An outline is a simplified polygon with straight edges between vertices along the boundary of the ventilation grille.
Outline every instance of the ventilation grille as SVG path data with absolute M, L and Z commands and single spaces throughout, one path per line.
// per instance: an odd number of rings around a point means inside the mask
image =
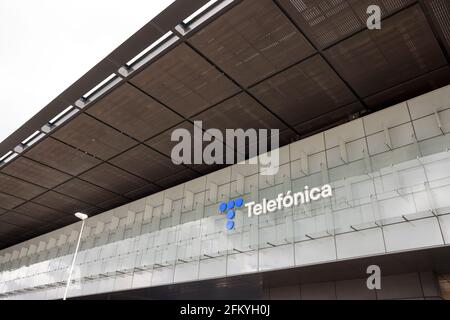
M 450 52 L 450 18 L 449 20 L 450 14 L 450 2 L 447 0 L 435 0 L 430 2 L 430 6 L 435 19 L 442 33 L 448 49 Z
M 280 0 L 282 5 L 286 8 L 288 15 L 292 16 L 299 26 L 310 38 L 314 42 L 323 49 L 365 28 L 368 17 L 367 9 L 369 5 L 376 5 L 380 7 L 383 19 L 384 18 L 404 8 L 415 1 L 411 0 L 323 0 L 319 1 L 315 0 Z
M 307 9 L 307 7 L 303 1 L 301 0 L 290 0 L 291 4 L 301 13 Z
M 382 3 L 386 9 L 388 13 L 392 13 L 404 7 L 408 4 L 409 0 L 383 0 Z

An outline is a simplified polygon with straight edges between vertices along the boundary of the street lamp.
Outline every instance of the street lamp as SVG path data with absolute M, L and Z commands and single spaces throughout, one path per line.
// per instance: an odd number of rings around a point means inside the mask
M 75 216 L 81 220 L 82 220 L 81 230 L 80 231 L 77 244 L 73 258 L 66 286 L 64 295 L 63 300 L 66 300 L 68 291 L 70 285 L 71 279 L 72 274 L 76 259 L 76 258 L 81 240 L 83 230 L 85 221 L 88 217 L 88 215 L 78 212 L 74 214 L 76 215 Z

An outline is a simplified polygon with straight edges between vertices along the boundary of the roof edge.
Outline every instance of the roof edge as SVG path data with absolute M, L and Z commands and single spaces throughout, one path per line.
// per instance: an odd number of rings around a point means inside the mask
M 73 105 L 78 99 L 113 73 L 116 73 L 118 69 L 143 50 L 159 39 L 165 34 L 173 29 L 186 18 L 206 4 L 209 0 L 175 0 L 172 4 L 154 18 L 124 42 L 117 48 L 53 100 L 15 131 L 0 143 L 0 157 L 11 151 L 23 141 L 40 129 L 50 120 L 65 110 L 69 105 Z

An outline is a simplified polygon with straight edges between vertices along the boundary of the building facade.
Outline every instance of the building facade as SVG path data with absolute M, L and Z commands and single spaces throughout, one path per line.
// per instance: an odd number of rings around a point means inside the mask
M 146 290 L 148 297 L 195 298 L 189 291 L 204 292 L 206 297 L 329 299 L 365 298 L 369 299 L 446 298 L 450 232 L 450 85 L 306 138 L 280 148 L 280 171 L 274 176 L 261 176 L 258 164 L 236 164 L 89 218 L 86 223 L 69 293 L 71 298 Z M 5 299 L 58 299 L 62 298 L 80 227 L 79 222 L 0 251 L 0 298 Z M 246 204 L 253 202 L 257 204 L 284 195 L 330 184 L 332 191 L 331 196 L 249 217 Z M 381 290 L 368 290 L 366 268 L 374 264 L 381 267 Z M 236 199 L 233 216 L 228 216 L 221 204 Z M 208 292 L 193 287 L 211 287 Z M 233 226 L 227 229 L 227 221 L 233 221 Z M 152 289 L 160 295 L 152 296 Z

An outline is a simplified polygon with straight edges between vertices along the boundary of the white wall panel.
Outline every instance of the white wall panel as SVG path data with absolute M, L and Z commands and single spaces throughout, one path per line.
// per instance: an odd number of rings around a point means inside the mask
M 391 225 L 384 227 L 384 233 L 387 251 L 391 251 L 406 250 L 416 248 L 440 245 L 444 244 L 437 219 L 435 218 L 427 218 L 427 219 L 412 221 L 408 223 L 402 223 Z
M 433 113 L 437 110 L 440 111 L 445 109 L 450 108 L 450 86 L 444 87 L 417 97 L 408 101 L 408 105 L 412 119 L 415 120 L 415 119 L 429 115 Z
M 332 261 L 336 259 L 336 253 L 335 242 L 334 237 L 328 237 L 324 238 L 307 241 L 303 241 L 295 244 L 295 265 L 304 265 L 324 262 L 328 261 Z
M 241 253 L 233 254 L 228 256 L 227 265 L 227 274 L 228 276 L 241 274 L 245 273 L 256 272 L 258 269 L 258 255 L 257 251 L 252 251 L 250 252 Z
M 216 257 L 218 258 L 205 259 L 200 261 L 199 272 L 199 279 L 207 279 L 211 278 L 222 277 L 226 275 L 226 270 L 227 266 L 226 261 L 226 257 Z
M 181 282 L 197 280 L 199 275 L 198 276 L 199 266 L 199 260 L 194 262 L 177 264 L 175 269 L 174 282 Z
M 344 234 L 337 235 L 336 238 L 337 255 L 339 259 L 344 259 L 356 257 L 365 256 L 384 253 L 385 249 L 383 238 L 382 230 L 379 228 L 375 228 L 373 229 L 363 230 L 356 232 L 352 232 Z
M 439 220 L 442 230 L 445 243 L 446 244 L 450 244 L 450 215 L 439 216 Z
M 292 267 L 294 264 L 294 260 L 293 245 L 283 245 L 283 246 L 261 249 L 259 252 L 259 271 L 265 270 L 286 268 L 287 267 Z
M 365 131 L 366 135 L 370 135 L 384 130 L 386 128 L 392 128 L 410 121 L 410 117 L 408 109 L 406 103 L 401 103 L 394 106 L 380 111 L 367 116 L 363 117 Z

